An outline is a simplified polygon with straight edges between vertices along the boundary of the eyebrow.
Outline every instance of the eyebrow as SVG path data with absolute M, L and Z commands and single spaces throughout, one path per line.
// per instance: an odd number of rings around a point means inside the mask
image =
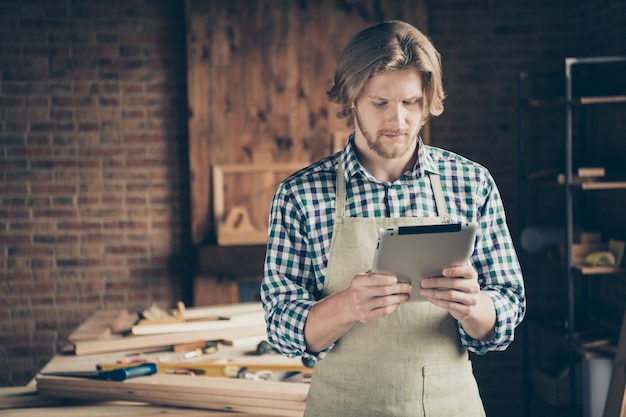
M 402 99 L 402 101 L 410 101 L 422 99 L 425 96 L 422 94 L 418 94 L 420 95 L 417 95 L 409 97 Z M 388 99 L 380 96 L 372 95 L 367 96 L 367 97 L 373 100 L 388 101 L 390 100 Z

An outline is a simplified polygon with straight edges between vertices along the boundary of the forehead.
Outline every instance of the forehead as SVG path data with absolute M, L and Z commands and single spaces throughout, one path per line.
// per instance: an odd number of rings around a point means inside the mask
M 379 73 L 371 77 L 366 83 L 361 93 L 362 96 L 371 97 L 380 97 L 389 99 L 396 98 L 401 98 L 421 96 L 423 92 L 422 85 L 422 78 L 418 71 L 410 69 L 399 70 Z

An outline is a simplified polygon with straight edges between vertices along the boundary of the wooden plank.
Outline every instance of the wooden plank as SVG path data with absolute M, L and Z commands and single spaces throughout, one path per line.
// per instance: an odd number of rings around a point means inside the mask
M 224 340 L 228 340 L 241 337 L 248 337 L 256 335 L 265 337 L 266 333 L 265 326 L 259 326 L 255 326 L 225 329 L 165 334 L 119 337 L 114 336 L 106 340 L 86 341 L 82 341 L 74 343 L 74 351 L 75 355 L 84 355 L 109 352 L 113 352 L 159 348 L 170 346 L 176 344 L 189 343 L 201 340 L 209 341 Z
M 168 334 L 190 332 L 215 331 L 233 329 L 243 327 L 248 328 L 252 326 L 258 326 L 263 328 L 265 324 L 263 311 L 250 313 L 235 315 L 230 319 L 218 320 L 193 321 L 173 323 L 145 324 L 133 326 L 132 331 L 134 335 Z
M 38 406 L 36 402 L 19 409 L 3 410 L 2 417 L 49 417 L 53 416 L 74 417 L 126 417 L 130 416 L 139 417 L 267 417 L 266 415 L 255 413 L 239 413 L 235 414 L 231 412 L 194 409 L 185 407 L 177 407 L 156 405 L 141 403 L 120 402 L 116 401 L 106 402 L 95 401 L 86 403 L 73 401 L 60 397 L 45 397 L 50 404 Z
M 210 77 L 210 69 L 211 31 L 205 29 L 209 14 L 208 10 L 199 10 L 192 5 L 198 3 L 186 0 L 186 10 L 191 12 L 187 12 L 187 76 L 189 117 L 188 121 L 189 137 L 189 155 L 191 211 L 191 236 L 193 244 L 198 244 L 210 237 L 212 233 L 212 224 L 208 219 L 212 219 L 211 190 L 210 170 L 211 156 L 210 116 L 212 112 L 213 83 Z
M 195 307 L 186 309 L 185 316 L 185 320 L 190 320 L 206 318 L 233 318 L 240 315 L 245 315 L 251 313 L 263 312 L 263 308 L 261 302 L 244 302 L 246 303 L 224 304 L 201 307 Z
M 308 384 L 290 383 L 223 378 L 208 378 L 158 374 L 147 377 L 138 377 L 121 382 L 38 375 L 36 379 L 39 392 L 43 395 L 100 400 L 115 400 L 138 401 L 164 405 L 182 406 L 245 412 L 254 412 L 266 415 L 302 416 L 308 391 Z
M 103 401 L 109 400 L 119 400 L 143 402 L 155 404 L 238 411 L 258 411 L 265 409 L 263 414 L 295 415 L 288 410 L 303 411 L 305 407 L 305 403 L 301 401 L 296 401 L 256 398 L 250 398 L 243 396 L 230 396 L 226 394 L 218 394 L 208 391 L 202 394 L 190 392 L 171 392 L 167 390 L 155 390 L 151 383 L 139 388 L 135 386 L 131 388 L 116 386 L 105 386 L 93 384 L 91 380 L 73 381 L 69 383 L 61 380 L 45 381 L 48 376 L 44 376 L 38 382 L 40 395 L 53 397 L 74 398 L 79 398 Z M 194 378 L 189 376 L 178 376 L 182 378 Z M 66 378 L 66 380 L 76 380 L 79 378 Z M 172 398 L 162 399 L 169 396 Z M 263 383 L 263 380 L 256 383 Z
M 122 381 L 112 381 L 82 378 L 41 375 L 36 376 L 37 389 L 54 385 L 77 388 L 89 382 L 89 389 L 113 392 L 133 390 L 140 390 L 157 394 L 162 392 L 177 395 L 186 393 L 191 394 L 205 395 L 209 392 L 214 395 L 251 399 L 252 398 L 298 402 L 305 402 L 308 391 L 308 384 L 300 383 L 291 383 L 272 381 L 257 381 L 234 378 L 225 378 L 193 377 L 185 375 L 177 375 L 157 374 L 133 378 Z
M 581 182 L 581 186 L 583 190 L 605 190 L 618 189 L 622 189 L 626 188 L 626 181 L 590 181 L 588 182 Z
M 616 356 L 614 360 L 613 368 L 606 401 L 603 413 L 603 417 L 623 417 L 624 405 L 626 398 L 625 394 L 626 388 L 626 313 L 625 313 L 621 329 Z

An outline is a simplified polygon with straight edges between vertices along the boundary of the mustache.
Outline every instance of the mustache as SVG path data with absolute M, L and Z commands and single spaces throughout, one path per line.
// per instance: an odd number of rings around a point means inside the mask
M 408 131 L 399 129 L 385 129 L 385 130 L 378 131 L 380 135 L 407 135 L 408 133 Z

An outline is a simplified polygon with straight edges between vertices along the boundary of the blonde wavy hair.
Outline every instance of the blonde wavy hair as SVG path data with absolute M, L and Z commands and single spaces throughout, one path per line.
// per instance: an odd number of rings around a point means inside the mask
M 431 117 L 440 115 L 443 111 L 443 101 L 445 97 L 442 82 L 441 57 L 429 38 L 412 25 L 401 21 L 386 21 L 364 29 L 348 42 L 339 56 L 333 86 L 327 93 L 328 101 L 339 104 L 340 108 L 336 115 L 339 119 L 346 118 L 346 127 L 354 127 L 351 108 L 368 80 L 376 74 L 407 69 L 414 69 L 421 75 L 426 102 L 424 124 Z

